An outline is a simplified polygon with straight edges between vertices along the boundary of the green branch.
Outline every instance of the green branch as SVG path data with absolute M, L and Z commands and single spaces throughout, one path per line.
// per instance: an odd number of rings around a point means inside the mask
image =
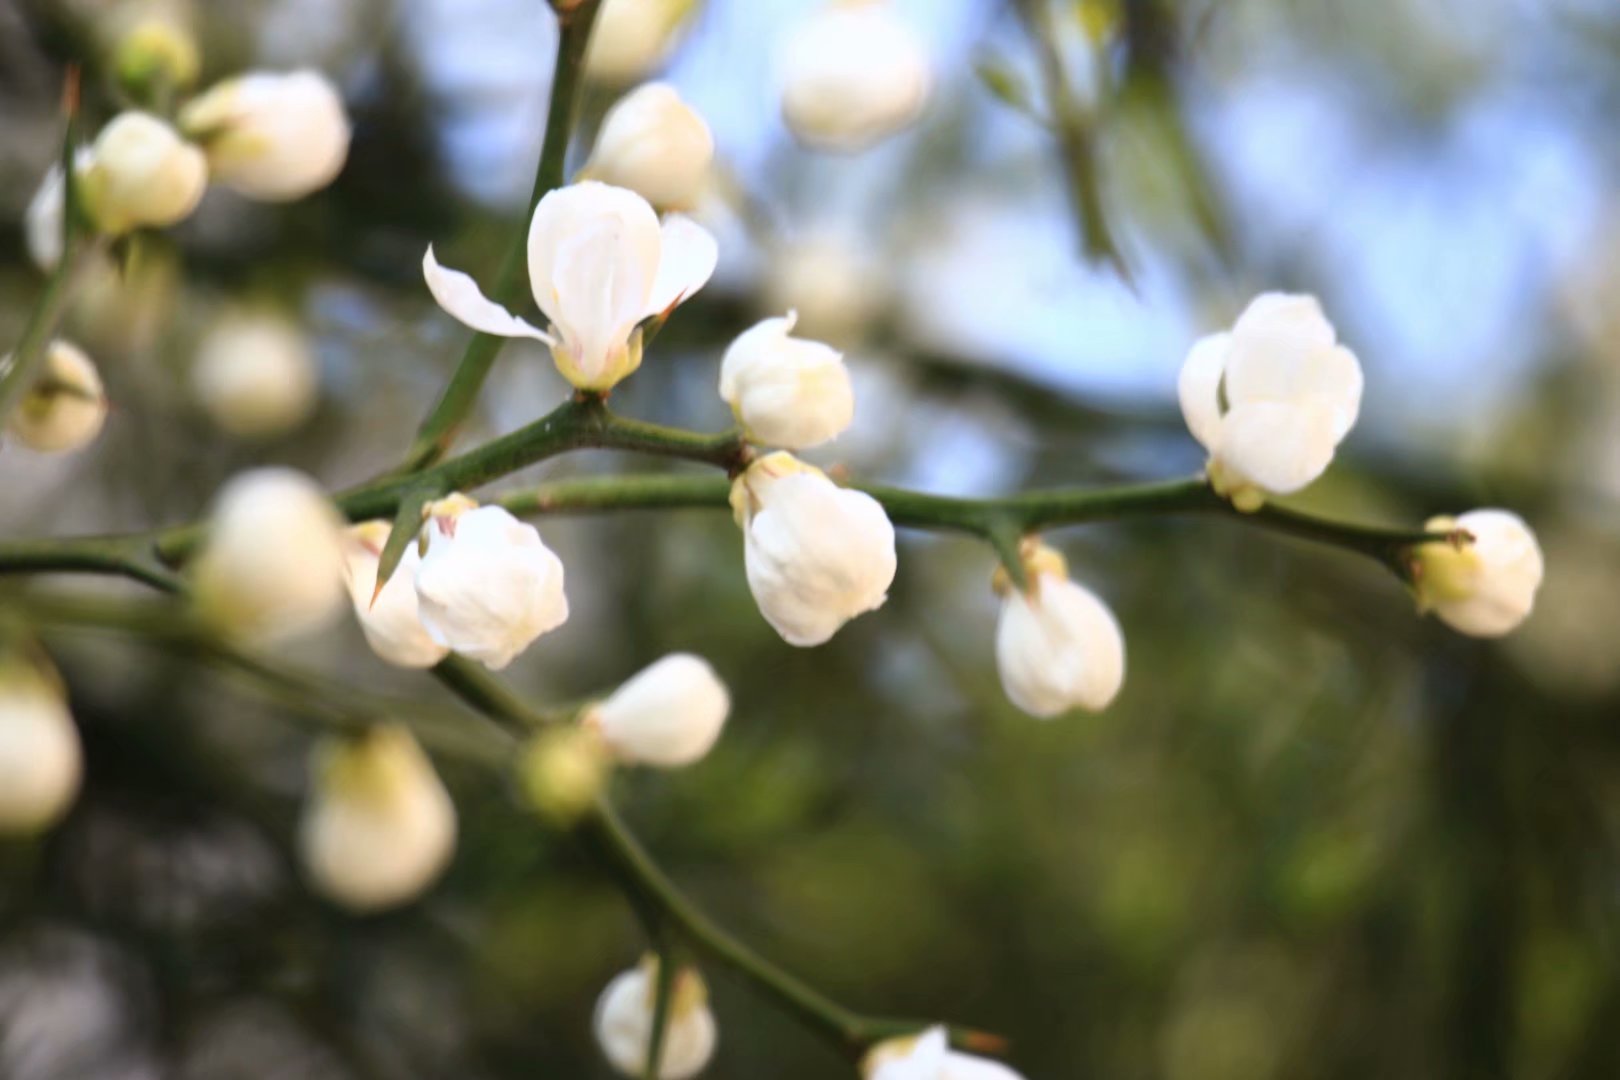
M 525 297 L 526 275 L 521 273 L 525 260 L 529 217 L 544 195 L 563 184 L 570 136 L 575 122 L 586 52 L 597 12 L 598 0 L 583 0 L 576 7 L 558 12 L 559 32 L 551 97 L 542 146 L 526 215 L 506 251 L 489 294 L 498 302 L 511 308 Z M 424 419 L 399 471 L 405 473 L 416 472 L 440 460 L 448 451 L 456 433 L 473 406 L 506 339 L 478 331 L 469 341 L 457 368 L 430 414 Z

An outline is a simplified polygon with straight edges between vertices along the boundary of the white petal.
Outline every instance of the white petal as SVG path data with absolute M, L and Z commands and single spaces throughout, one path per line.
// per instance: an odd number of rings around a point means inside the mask
M 1009 699 L 1022 710 L 1041 718 L 1052 717 L 1076 707 L 1096 712 L 1110 705 L 1123 683 L 1125 663 L 1123 636 L 1111 611 L 1099 598 L 1079 584 L 1056 575 L 1041 574 L 1033 599 L 1014 591 L 1005 598 L 997 630 L 996 655 L 999 673 Z
M 1182 411 L 1190 432 L 1207 450 L 1214 451 L 1219 443 L 1221 428 L 1219 393 L 1230 345 L 1231 334 L 1223 332 L 1205 336 L 1194 344 L 1185 361 L 1178 380 L 1178 394 Z
M 532 326 L 484 296 L 475 281 L 466 273 L 443 267 L 438 264 L 431 244 L 423 257 L 423 275 L 432 295 L 441 308 L 468 327 L 486 333 L 508 338 L 521 337 L 531 338 L 551 345 L 556 344 L 550 335 Z
M 730 710 L 729 692 L 706 661 L 692 654 L 676 653 L 662 658 L 623 684 L 594 711 L 604 739 L 624 761 L 668 768 L 683 766 L 700 759 L 714 746 Z
M 1500 637 L 1517 627 L 1533 610 L 1535 597 L 1544 575 L 1544 559 L 1535 535 L 1521 518 L 1505 510 L 1476 510 L 1457 517 L 1456 526 L 1469 532 L 1475 540 L 1462 557 L 1475 568 L 1467 595 L 1435 603 L 1436 613 L 1457 630 L 1478 637 Z
M 661 232 L 661 253 L 655 282 L 644 314 L 650 316 L 659 314 L 690 297 L 702 288 L 713 274 L 718 258 L 717 241 L 705 228 L 684 215 L 672 214 L 665 219 Z
M 612 275 L 621 291 L 634 283 L 641 289 L 632 307 L 640 308 L 658 272 L 660 241 L 658 218 L 650 204 L 636 192 L 590 180 L 554 190 L 541 199 L 532 219 L 526 247 L 531 286 L 537 304 L 566 339 L 583 323 L 595 324 L 604 321 L 604 297 L 583 295 L 571 287 L 569 279 L 581 274 L 582 246 L 607 248 L 592 259 L 617 268 Z M 570 303 L 584 300 L 586 307 L 575 311 Z
M 1222 465 L 1271 494 L 1288 494 L 1301 490 L 1320 476 L 1332 461 L 1337 443 L 1334 412 L 1313 402 L 1301 406 L 1264 402 L 1236 405 L 1225 417 L 1219 455 Z

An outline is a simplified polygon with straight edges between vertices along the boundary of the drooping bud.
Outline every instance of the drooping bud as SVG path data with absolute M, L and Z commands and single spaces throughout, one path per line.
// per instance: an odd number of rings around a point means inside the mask
M 49 344 L 43 371 L 7 421 L 6 432 L 24 445 L 38 451 L 53 452 L 77 450 L 93 441 L 103 427 L 108 411 L 108 403 L 98 371 L 88 356 L 74 344 L 58 339 Z M 0 359 L 0 371 L 4 371 L 10 363 L 10 356 Z
M 628 85 L 644 77 L 666 60 L 697 6 L 697 0 L 602 0 L 591 38 L 585 68 L 587 77 L 593 81 L 614 86 Z
M 529 740 L 519 763 L 519 781 L 528 803 L 544 818 L 559 827 L 571 826 L 586 813 L 606 785 L 611 767 L 611 758 L 599 733 L 586 725 L 545 729 L 537 733 Z
M 145 112 L 129 111 L 119 114 L 102 129 L 91 148 L 88 166 L 80 168 L 79 189 L 87 212 L 101 232 L 116 236 L 141 227 L 169 227 L 190 215 L 202 198 L 208 179 L 208 163 L 201 150 L 187 142 L 164 120 Z
M 1454 542 L 1427 543 L 1414 549 L 1414 588 L 1421 611 L 1431 611 L 1459 632 L 1478 637 L 1499 637 L 1513 630 L 1530 615 L 1544 572 L 1543 556 L 1534 533 L 1520 517 L 1505 510 L 1489 509 L 1468 512 L 1455 518 L 1437 517 L 1426 523 L 1426 532 L 1460 531 L 1468 535 Z
M 911 124 L 920 115 L 932 81 L 927 53 L 915 30 L 883 0 L 875 2 L 825 5 L 793 29 L 779 60 L 783 117 L 800 142 L 814 149 L 849 152 L 865 149 Z
M 276 467 L 252 470 L 238 475 L 223 487 L 212 514 L 207 539 L 192 568 L 195 600 L 203 617 L 227 634 L 260 644 L 278 642 L 322 627 L 340 610 L 343 594 L 341 520 L 322 490 L 308 477 L 292 469 Z
M 1026 540 L 1021 552 L 1028 584 L 1021 591 L 998 569 L 996 584 L 1003 597 L 996 638 L 996 659 L 1003 688 L 1014 705 L 1039 718 L 1049 718 L 1077 707 L 1094 713 L 1108 707 L 1122 686 L 1125 669 L 1124 640 L 1113 614 L 1098 597 L 1069 578 L 1062 554 L 1033 540 Z
M 79 790 L 82 771 L 82 747 L 59 679 L 52 669 L 11 654 L 0 654 L 0 833 L 32 835 L 55 824 L 69 809 Z
M 296 427 L 310 416 L 317 402 L 317 369 L 307 337 L 293 324 L 282 317 L 266 314 L 233 313 L 220 318 L 200 341 L 191 372 L 191 385 L 194 397 L 217 425 L 231 434 L 244 437 L 262 437 L 283 433 Z
M 640 86 L 609 109 L 582 177 L 633 190 L 660 210 L 688 210 L 698 202 L 708 181 L 714 153 L 713 136 L 704 118 L 682 100 L 674 87 L 662 82 Z
M 345 575 L 353 608 L 369 646 L 382 660 L 400 667 L 418 669 L 433 667 L 447 656 L 450 650 L 429 635 L 419 618 L 416 579 L 421 561 L 418 544 L 407 547 L 399 565 L 379 593 L 376 583 L 380 557 L 392 527 L 389 521 L 375 520 L 351 527 L 345 535 Z
M 593 1025 L 597 1041 L 609 1063 L 623 1075 L 640 1080 L 646 1073 L 653 1026 L 659 963 L 656 957 L 649 955 L 636 967 L 621 973 L 608 984 L 598 1001 Z M 707 988 L 695 967 L 676 971 L 658 1074 L 659 1080 L 689 1080 L 703 1070 L 713 1055 L 718 1039 L 717 1025 L 707 1002 Z
M 180 123 L 187 134 L 203 143 L 214 178 L 249 198 L 273 202 L 294 201 L 327 186 L 336 178 L 346 161 L 351 135 L 349 120 L 337 88 L 321 73 L 308 69 L 289 72 L 253 72 L 220 82 L 189 103 L 181 112 Z
M 384 725 L 353 739 L 325 739 L 316 747 L 312 767 L 312 788 L 301 819 L 299 839 L 302 859 L 313 886 L 330 899 L 356 912 L 372 912 L 401 905 L 417 897 L 437 880 L 449 862 L 456 844 L 456 808 L 425 753 L 407 729 Z
M 855 404 L 851 381 L 840 352 L 823 343 L 789 336 L 798 316 L 791 310 L 785 318 L 768 318 L 738 336 L 725 352 L 720 377 L 720 396 L 730 405 L 744 433 L 751 441 L 792 450 L 807 449 L 825 443 L 845 431 L 853 421 Z
M 672 768 L 691 764 L 706 755 L 716 742 L 730 710 L 729 694 L 708 663 L 694 654 L 680 653 L 665 656 L 627 681 L 605 700 L 589 708 L 584 723 L 596 729 L 615 757 L 627 763 Z
M 951 1049 L 946 1031 L 943 1027 L 936 1027 L 914 1036 L 904 1036 L 884 1041 L 870 1051 L 862 1063 L 862 1074 L 865 1080 L 1023 1080 L 1021 1075 L 1004 1064 Z

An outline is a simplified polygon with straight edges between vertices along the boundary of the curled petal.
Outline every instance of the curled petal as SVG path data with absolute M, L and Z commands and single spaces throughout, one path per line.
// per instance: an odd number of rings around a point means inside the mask
M 443 267 L 438 264 L 431 244 L 423 257 L 423 275 L 432 295 L 441 308 L 468 327 L 486 333 L 508 338 L 523 337 L 541 341 L 550 346 L 556 343 L 551 336 L 515 316 L 503 307 L 484 296 L 475 281 L 466 273 Z
M 719 259 L 717 241 L 705 228 L 686 216 L 671 214 L 664 220 L 661 232 L 662 249 L 657 274 L 645 314 L 649 316 L 661 314 L 698 292 L 712 275 Z
M 1222 419 L 1219 398 L 1220 387 L 1230 347 L 1231 334 L 1223 332 L 1205 336 L 1197 341 L 1189 352 L 1179 377 L 1178 394 L 1182 411 L 1190 432 L 1205 448 L 1213 452 L 1219 443 Z

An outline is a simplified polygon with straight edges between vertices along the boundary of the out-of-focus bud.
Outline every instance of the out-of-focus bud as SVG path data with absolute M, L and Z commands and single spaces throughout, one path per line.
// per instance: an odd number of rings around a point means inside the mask
M 354 912 L 372 912 L 401 905 L 417 897 L 437 880 L 451 859 L 456 843 L 456 812 L 452 801 L 429 760 L 413 736 L 401 726 L 377 727 L 357 739 L 324 739 L 316 748 L 312 765 L 312 787 L 300 824 L 300 853 L 311 883 L 322 894 Z
M 850 346 L 861 339 L 888 301 L 888 289 L 882 269 L 869 251 L 845 237 L 826 231 L 774 249 L 771 255 L 764 284 L 765 303 L 768 309 L 794 309 L 799 317 L 798 328 L 805 333 L 840 346 Z
M 260 644 L 274 643 L 320 628 L 340 610 L 344 592 L 341 520 L 324 493 L 310 478 L 290 468 L 270 467 L 240 473 L 223 487 L 213 511 L 206 541 L 192 568 L 196 603 L 203 617 L 227 635 Z
M 611 766 L 611 758 L 599 734 L 588 726 L 548 728 L 535 734 L 524 749 L 519 764 L 519 781 L 527 801 L 536 811 L 553 824 L 562 827 L 571 826 L 587 812 L 606 784 Z
M 595 728 L 614 755 L 623 762 L 669 768 L 688 765 L 704 757 L 717 741 L 730 709 L 729 694 L 708 663 L 694 654 L 678 653 L 664 657 L 628 680 L 605 700 L 591 707 L 585 715 L 585 725 Z
M 432 640 L 495 671 L 504 668 L 539 636 L 565 623 L 569 612 L 564 587 L 564 569 L 560 560 L 543 542 L 537 530 L 498 506 L 480 507 L 466 496 L 456 495 L 431 505 L 426 530 L 426 552 L 415 576 L 419 618 Z
M 1069 578 L 1064 558 L 1057 551 L 1031 540 L 1025 542 L 1022 554 L 1028 579 L 1027 591 L 1019 590 L 999 568 L 995 583 L 1003 598 L 996 639 L 996 659 L 1004 690 L 1015 705 L 1036 717 L 1049 718 L 1077 707 L 1094 712 L 1106 708 L 1119 692 L 1125 673 L 1124 640 L 1114 615 L 1098 597 Z
M 300 329 L 285 318 L 267 314 L 232 313 L 217 320 L 199 344 L 191 372 L 191 387 L 196 400 L 221 429 L 241 437 L 265 437 L 289 431 L 309 418 L 317 401 L 317 368 L 309 342 Z
M 396 569 L 379 593 L 375 587 L 381 552 L 393 527 L 389 521 L 375 520 L 356 525 L 347 531 L 345 539 L 345 571 L 352 604 L 367 643 L 382 660 L 399 667 L 420 669 L 434 666 L 446 657 L 450 650 L 429 635 L 419 618 L 416 579 L 421 561 L 418 545 L 409 545 Z
M 1452 628 L 1474 637 L 1499 637 L 1513 630 L 1530 615 L 1544 572 L 1543 556 L 1534 533 L 1520 517 L 1506 510 L 1488 509 L 1468 512 L 1456 518 L 1436 517 L 1426 523 L 1426 532 L 1464 531 L 1473 539 L 1425 544 L 1415 548 L 1413 584 L 1421 611 L 1432 611 Z
M 882 606 L 897 569 L 894 530 L 881 505 L 865 493 L 839 488 L 819 470 L 779 451 L 754 462 L 733 484 L 730 503 L 745 535 L 745 561 L 748 583 L 762 614 L 789 644 L 807 646 L 823 644 L 850 619 Z
M 223 81 L 191 101 L 179 115 L 183 131 L 204 144 L 214 178 L 249 198 L 274 202 L 294 201 L 327 186 L 335 179 L 346 161 L 351 135 L 350 123 L 338 90 L 326 76 L 310 69 L 286 73 L 254 72 Z
M 618 86 L 638 81 L 665 61 L 697 6 L 697 0 L 603 0 L 593 30 L 586 62 L 586 74 L 592 81 Z
M 827 344 L 789 336 L 798 318 L 792 310 L 785 318 L 769 318 L 740 334 L 724 354 L 719 386 L 720 396 L 730 405 L 745 435 L 754 442 L 796 450 L 818 446 L 840 435 L 853 421 L 855 406 L 852 385 L 841 354 Z
M 196 39 L 190 28 L 176 15 L 154 9 L 131 21 L 118 37 L 112 53 L 112 71 L 122 87 L 137 100 L 146 101 L 159 92 L 187 89 L 196 81 L 200 67 L 200 57 Z
M 783 117 L 800 142 L 813 149 L 848 152 L 864 149 L 911 124 L 920 115 L 932 82 L 927 52 L 917 33 L 884 0 L 858 0 L 828 4 L 793 28 L 779 59 Z
M 82 769 L 82 748 L 56 672 L 11 654 L 0 654 L 0 833 L 33 834 L 52 826 L 66 813 L 79 791 Z
M 598 1001 L 593 1025 L 597 1041 L 609 1063 L 623 1075 L 639 1079 L 646 1074 L 656 1003 L 659 960 L 649 954 L 638 966 L 618 975 L 607 985 Z M 708 1004 L 706 986 L 696 968 L 682 968 L 675 973 L 658 1077 L 662 1080 L 689 1080 L 703 1070 L 714 1053 L 718 1037 L 717 1025 Z
M 49 271 L 55 267 L 62 257 L 65 205 L 65 192 L 64 173 L 60 164 L 54 164 L 47 172 L 25 211 L 24 225 L 25 243 L 31 259 L 40 270 Z M 88 167 L 90 156 L 88 149 L 81 149 L 77 156 L 80 170 Z
M 85 209 L 100 231 L 116 236 L 141 227 L 163 227 L 175 224 L 190 215 L 201 199 L 208 181 L 208 163 L 201 150 L 185 141 L 166 121 L 146 112 L 130 111 L 119 114 L 100 131 L 92 147 L 88 167 L 80 167 L 79 186 Z
M 19 442 L 35 450 L 49 452 L 78 450 L 95 439 L 103 427 L 108 411 L 108 404 L 99 374 L 94 364 L 83 351 L 71 343 L 58 339 L 49 344 L 43 371 L 7 422 L 7 432 Z M 0 360 L 0 371 L 4 371 L 11 363 L 9 356 Z
M 580 176 L 635 191 L 661 210 L 687 210 L 697 203 L 707 183 L 714 153 L 713 137 L 703 117 L 683 101 L 673 86 L 662 82 L 643 85 L 620 100 L 608 111 L 591 155 Z
M 1000 1062 L 952 1050 L 944 1027 L 935 1027 L 917 1036 L 906 1036 L 884 1041 L 873 1048 L 862 1063 L 862 1073 L 866 1080 L 1023 1080 L 1020 1074 Z

